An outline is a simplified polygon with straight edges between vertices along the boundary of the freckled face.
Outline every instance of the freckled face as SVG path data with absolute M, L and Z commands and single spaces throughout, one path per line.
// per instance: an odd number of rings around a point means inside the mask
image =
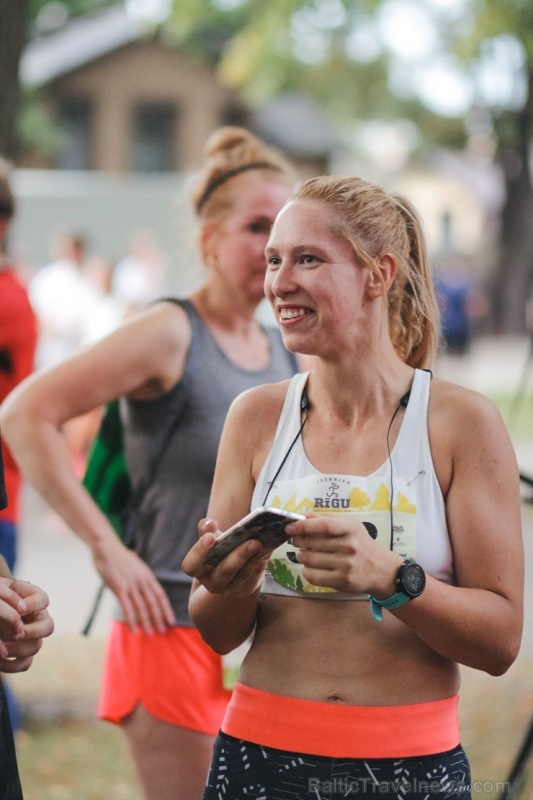
M 365 278 L 370 272 L 357 264 L 352 246 L 336 231 L 334 214 L 327 205 L 317 201 L 297 200 L 289 203 L 276 218 L 265 252 L 267 260 L 267 271 L 265 279 L 265 293 L 274 310 L 287 347 L 296 352 L 318 354 L 332 347 L 336 348 L 355 345 L 365 311 L 364 294 Z

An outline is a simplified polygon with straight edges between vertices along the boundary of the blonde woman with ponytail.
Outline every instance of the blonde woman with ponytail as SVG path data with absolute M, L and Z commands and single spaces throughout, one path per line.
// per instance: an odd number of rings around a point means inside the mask
M 460 800 L 470 797 L 469 764 L 461 745 L 457 711 L 461 664 L 496 675 L 504 674 L 518 654 L 522 632 L 523 570 L 518 472 L 513 449 L 498 410 L 485 396 L 433 377 L 430 371 L 438 340 L 438 314 L 422 227 L 409 201 L 357 178 L 333 176 L 311 179 L 299 187 L 277 217 L 266 248 L 266 294 L 278 320 L 287 349 L 310 355 L 313 368 L 288 381 L 251 390 L 234 401 L 222 436 L 207 520 L 199 524 L 200 538 L 183 563 L 194 579 L 189 612 L 205 640 L 221 654 L 254 635 L 218 736 L 204 799 L 358 796 L 395 798 L 413 795 Z M 214 567 L 208 562 L 215 535 L 261 504 L 302 513 L 305 518 L 288 526 L 289 541 L 272 552 L 265 552 L 258 541 L 245 542 Z

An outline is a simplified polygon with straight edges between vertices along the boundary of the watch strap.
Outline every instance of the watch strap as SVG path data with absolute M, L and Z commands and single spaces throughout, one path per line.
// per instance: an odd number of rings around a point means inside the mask
M 371 595 L 368 596 L 369 598 L 372 615 L 376 621 L 382 621 L 382 608 L 390 610 L 396 609 L 413 599 L 402 592 L 398 592 L 393 595 L 383 600 L 378 600 Z
M 389 597 L 382 600 L 379 600 L 368 594 L 372 614 L 376 621 L 382 621 L 382 609 L 394 610 L 400 607 L 414 598 L 415 595 L 411 595 L 403 588 Z M 403 587 L 402 580 L 402 576 L 404 569 L 410 565 L 416 565 L 415 559 L 406 558 L 403 562 L 398 572 L 396 580 L 397 585 Z

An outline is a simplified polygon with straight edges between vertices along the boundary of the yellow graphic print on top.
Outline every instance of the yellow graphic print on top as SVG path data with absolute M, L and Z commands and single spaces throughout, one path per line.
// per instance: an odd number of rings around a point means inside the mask
M 310 512 L 318 514 L 345 514 L 360 520 L 377 543 L 388 550 L 391 545 L 391 521 L 393 528 L 393 551 L 405 558 L 416 558 L 417 525 L 416 482 L 408 482 L 400 478 L 394 478 L 394 496 L 392 504 L 389 488 L 383 476 L 366 478 L 344 475 L 335 476 L 318 474 L 301 479 L 281 481 L 272 487 L 272 506 L 282 509 L 303 514 Z M 296 561 L 297 548 L 288 541 L 274 551 L 268 565 L 268 577 L 290 590 L 305 593 L 339 595 L 333 588 L 312 585 L 303 577 L 303 566 Z

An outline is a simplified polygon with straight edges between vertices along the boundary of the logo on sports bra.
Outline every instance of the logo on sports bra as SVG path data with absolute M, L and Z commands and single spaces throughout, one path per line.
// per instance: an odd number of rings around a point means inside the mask
M 390 549 L 392 524 L 393 550 L 405 558 L 416 558 L 416 487 L 399 478 L 394 478 L 394 496 L 391 503 L 390 489 L 382 477 L 335 476 L 318 474 L 299 479 L 277 482 L 272 488 L 272 506 L 304 514 L 308 512 L 334 514 L 345 514 L 358 519 L 363 523 L 372 537 L 384 548 Z M 303 575 L 303 568 L 296 559 L 297 548 L 288 541 L 274 551 L 268 564 L 267 577 L 271 577 L 280 585 L 292 591 L 316 594 L 337 594 L 333 588 L 311 585 Z

